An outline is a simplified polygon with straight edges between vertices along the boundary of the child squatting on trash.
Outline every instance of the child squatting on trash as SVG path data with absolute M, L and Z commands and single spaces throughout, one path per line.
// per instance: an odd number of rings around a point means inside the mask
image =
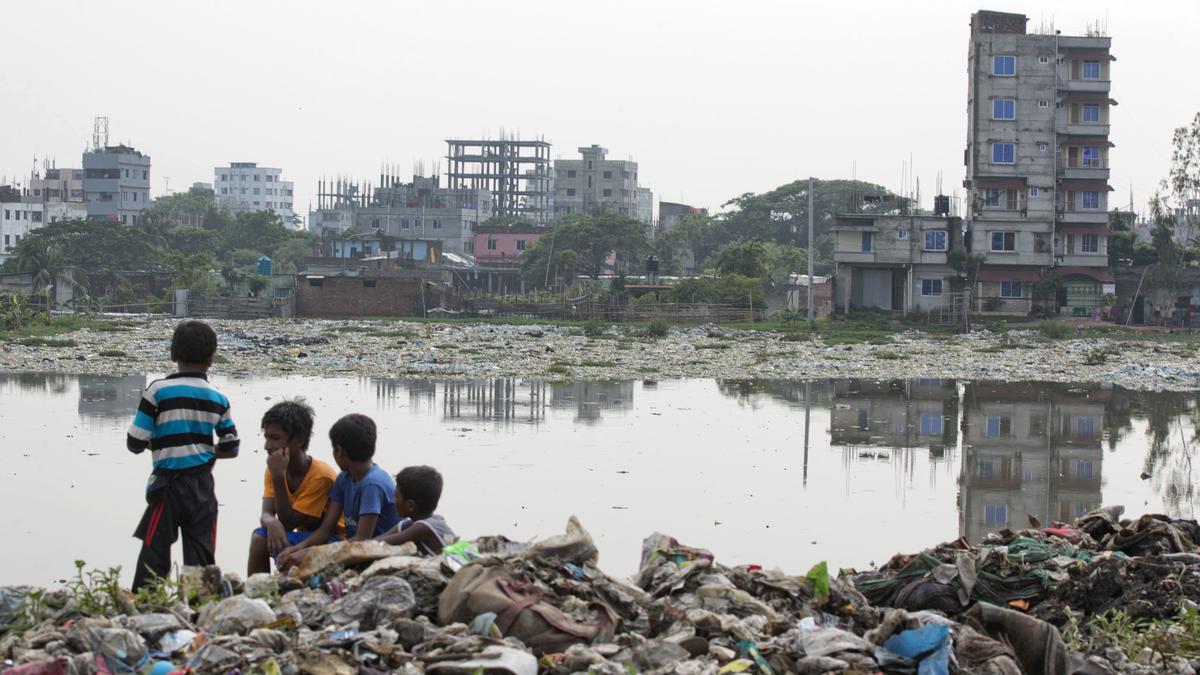
M 453 543 L 457 537 L 442 516 L 435 514 L 443 488 L 443 478 L 435 468 L 423 465 L 406 467 L 396 475 L 395 504 L 400 521 L 394 529 L 375 538 L 391 544 L 415 543 L 421 556 L 432 556 L 441 553 L 444 546 Z
M 276 563 L 280 570 L 286 570 L 303 559 L 307 548 L 327 543 L 336 532 L 338 520 L 344 516 L 346 537 L 350 540 L 367 540 L 393 529 L 399 521 L 394 499 L 396 487 L 392 477 L 374 463 L 376 439 L 376 425 L 369 417 L 359 414 L 350 414 L 341 418 L 331 427 L 329 434 L 335 462 L 341 470 L 329 492 L 329 502 L 320 526 L 303 540 L 286 548 L 276 556 Z
M 298 544 L 319 528 L 329 502 L 329 493 L 338 475 L 337 471 L 328 463 L 312 457 L 308 451 L 314 423 L 313 409 L 301 400 L 285 400 L 274 405 L 262 416 L 261 427 L 267 454 L 260 527 L 254 530 L 250 541 L 247 575 L 270 571 L 270 560 L 289 546 Z M 344 531 L 340 521 L 329 540 L 338 540 Z

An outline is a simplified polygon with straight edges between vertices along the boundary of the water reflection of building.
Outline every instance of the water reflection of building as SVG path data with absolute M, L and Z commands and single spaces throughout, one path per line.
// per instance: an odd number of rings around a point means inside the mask
M 142 375 L 114 376 L 94 375 L 79 375 L 78 380 L 79 391 L 78 404 L 78 413 L 83 416 L 121 418 L 131 417 L 137 408 L 146 385 L 146 377 Z
M 1070 387 L 1040 383 L 973 383 L 966 386 L 963 427 L 967 443 L 960 476 L 960 533 L 974 543 L 988 532 L 1028 526 L 1028 516 L 1036 516 L 1041 522 L 1070 521 L 1100 505 L 1102 449 L 1106 405 L 1112 403 L 1112 390 L 1096 387 Z
M 412 413 L 439 413 L 447 420 L 490 420 L 538 424 L 545 419 L 546 386 L 544 382 L 514 378 L 492 378 L 494 379 L 457 381 L 371 379 L 378 401 L 383 405 L 390 407 L 403 400 Z
M 20 392 L 47 392 L 55 394 L 60 394 L 66 392 L 73 377 L 62 373 L 15 372 L 13 373 L 0 373 L 0 391 L 9 386 L 15 386 Z
M 576 421 L 594 422 L 600 420 L 603 412 L 610 411 L 629 411 L 633 404 L 634 381 L 597 381 L 593 382 L 552 383 L 550 403 L 553 408 L 575 407 L 577 412 Z
M 801 380 L 754 379 L 727 379 L 717 381 L 719 391 L 723 394 L 754 406 L 758 399 L 765 397 L 788 403 L 802 408 L 805 402 L 806 383 L 813 406 L 830 407 L 830 381 L 826 380 L 807 381 Z
M 833 384 L 833 405 L 831 415 L 831 443 L 845 447 L 854 456 L 866 453 L 873 455 L 878 447 L 892 449 L 924 447 L 929 449 L 931 459 L 941 459 L 958 444 L 958 400 L 957 381 L 948 379 L 924 378 L 907 380 L 836 380 Z M 862 450 L 865 445 L 872 450 Z

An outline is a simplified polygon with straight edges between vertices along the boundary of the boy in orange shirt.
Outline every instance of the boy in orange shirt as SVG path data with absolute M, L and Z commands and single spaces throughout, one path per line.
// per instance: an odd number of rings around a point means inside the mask
M 267 460 L 260 526 L 254 531 L 250 544 L 247 574 L 270 572 L 270 559 L 289 546 L 303 541 L 320 525 L 328 503 L 328 495 L 338 471 L 325 462 L 311 457 L 307 451 L 313 428 L 313 410 L 301 401 L 285 401 L 273 405 L 264 415 L 261 424 Z

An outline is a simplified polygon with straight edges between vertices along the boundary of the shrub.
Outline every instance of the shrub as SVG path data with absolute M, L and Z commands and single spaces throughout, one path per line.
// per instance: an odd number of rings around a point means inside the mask
M 1045 320 L 1038 323 L 1038 329 L 1042 336 L 1054 340 L 1065 339 L 1072 336 L 1075 332 L 1072 327 L 1059 321 L 1049 320 Z
M 653 337 L 666 337 L 669 332 L 669 325 L 664 319 L 656 319 L 651 321 L 647 329 L 648 334 Z
M 608 329 L 608 324 L 601 320 L 589 320 L 583 324 L 583 332 L 586 337 L 596 337 L 603 334 Z

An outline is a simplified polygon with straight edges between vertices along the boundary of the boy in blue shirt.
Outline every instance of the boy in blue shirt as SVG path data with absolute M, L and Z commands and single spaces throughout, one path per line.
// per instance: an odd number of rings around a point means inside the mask
M 214 565 L 218 506 L 212 473 L 215 460 L 238 456 L 239 441 L 227 398 L 208 382 L 207 375 L 217 348 L 217 336 L 211 327 L 201 321 L 184 321 L 176 327 L 171 342 L 170 357 L 177 365 L 177 372 L 147 385 L 127 435 L 127 448 L 136 455 L 149 448 L 152 454 L 153 471 L 146 490 L 147 507 L 134 535 L 144 542 L 139 555 L 132 588 L 136 591 L 148 583 L 152 576 L 165 577 L 170 572 L 170 547 L 182 532 L 185 565 Z M 213 435 L 219 439 L 214 448 Z
M 369 540 L 394 528 L 400 520 L 394 500 L 396 486 L 391 476 L 373 462 L 376 440 L 376 425 L 369 417 L 359 414 L 349 414 L 338 420 L 329 431 L 334 460 L 341 471 L 335 480 L 329 494 L 329 503 L 319 527 L 303 541 L 285 549 L 276 557 L 276 564 L 283 571 L 303 559 L 306 548 L 326 543 L 336 530 L 338 519 L 344 516 L 347 540 Z

